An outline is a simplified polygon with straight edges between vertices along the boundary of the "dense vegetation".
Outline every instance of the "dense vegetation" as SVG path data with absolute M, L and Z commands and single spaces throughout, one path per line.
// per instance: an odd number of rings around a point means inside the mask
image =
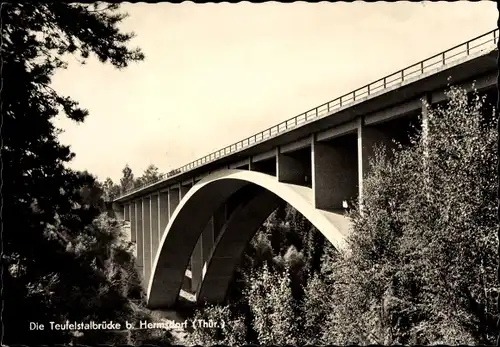
M 453 88 L 448 91 L 449 101 L 444 105 L 430 108 L 426 137 L 418 135 L 412 139 L 410 146 L 399 146 L 389 157 L 381 147 L 372 161 L 371 173 L 364 184 L 365 189 L 362 214 L 358 205 L 350 212 L 354 228 L 348 241 L 350 252 L 338 252 L 299 214 L 288 206 L 278 209 L 253 239 L 241 266 L 227 305 L 207 307 L 197 312 L 197 316 L 225 322 L 225 328 L 197 330 L 189 336 L 189 343 L 202 345 L 255 343 L 266 344 L 494 344 L 497 335 L 495 298 L 498 294 L 496 270 L 498 260 L 496 230 L 498 226 L 496 201 L 497 181 L 497 138 L 496 121 L 491 110 L 478 95 L 468 96 L 464 90 Z
M 108 62 L 118 68 L 125 68 L 129 63 L 141 61 L 144 57 L 140 50 L 126 47 L 133 34 L 119 32 L 118 25 L 126 16 L 118 12 L 118 5 L 48 3 L 44 4 L 3 3 L 1 11 L 2 21 L 2 156 L 2 192 L 2 275 L 3 306 L 2 344 L 75 343 L 139 343 L 152 338 L 147 331 L 120 331 L 92 330 L 82 331 L 52 330 L 49 323 L 80 322 L 136 322 L 140 319 L 149 319 L 149 313 L 143 307 L 143 296 L 129 243 L 123 241 L 120 235 L 120 226 L 104 214 L 103 191 L 93 176 L 86 172 L 77 172 L 64 167 L 73 157 L 70 148 L 59 143 L 57 137 L 59 131 L 51 121 L 60 113 L 77 122 L 83 122 L 88 113 L 69 97 L 61 95 L 51 87 L 51 78 L 55 71 L 66 67 L 65 59 L 71 55 L 78 56 L 82 64 L 93 54 L 103 63 Z M 30 323 L 45 324 L 45 330 L 30 330 Z M 166 336 L 156 336 L 164 341 Z
M 135 178 L 131 168 L 126 164 L 122 171 L 122 176 L 119 184 L 114 183 L 112 179 L 108 177 L 105 180 L 103 184 L 104 193 L 104 197 L 106 201 L 111 201 L 120 195 L 132 189 L 151 182 L 154 182 L 160 179 L 163 175 L 159 170 L 154 164 L 149 165 L 144 172 L 142 176 Z

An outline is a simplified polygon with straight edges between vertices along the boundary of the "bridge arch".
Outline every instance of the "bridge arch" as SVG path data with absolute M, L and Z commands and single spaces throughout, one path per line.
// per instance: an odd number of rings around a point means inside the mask
M 198 298 L 207 298 L 210 294 L 222 300 L 228 283 L 246 244 L 262 223 L 282 199 L 291 205 L 303 215 L 338 249 L 345 249 L 345 239 L 351 224 L 343 215 L 316 209 L 314 205 L 312 188 L 278 182 L 275 176 L 247 170 L 221 170 L 206 177 L 192 187 L 184 197 L 173 213 L 160 241 L 160 246 L 155 259 L 147 291 L 147 301 L 150 308 L 164 308 L 173 306 L 177 300 L 190 257 L 200 235 L 213 214 L 224 203 L 235 193 L 245 187 L 254 188 L 252 193 L 238 205 L 226 222 L 214 245 L 211 255 L 206 264 L 203 281 L 197 292 Z M 214 280 L 217 278 L 223 281 L 214 294 Z M 234 230 L 242 231 L 235 234 Z M 228 248 L 229 243 L 233 246 Z

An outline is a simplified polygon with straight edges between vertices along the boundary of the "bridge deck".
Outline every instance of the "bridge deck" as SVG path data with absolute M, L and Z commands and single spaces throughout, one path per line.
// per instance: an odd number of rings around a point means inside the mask
M 466 80 L 471 76 L 480 76 L 496 68 L 496 54 L 494 54 L 499 35 L 499 28 L 491 31 L 396 72 L 314 108 L 217 151 L 207 155 L 170 172 L 162 176 L 158 181 L 150 182 L 135 188 L 119 196 L 116 200 L 120 202 L 162 187 L 177 183 L 204 172 L 219 168 L 225 164 L 257 153 L 261 153 L 272 148 L 277 145 L 281 145 L 311 133 L 341 124 L 361 114 L 368 114 L 392 105 L 398 100 L 399 102 L 410 99 L 440 88 L 446 87 L 450 75 L 454 76 L 454 84 Z M 488 80 L 486 84 L 492 82 Z

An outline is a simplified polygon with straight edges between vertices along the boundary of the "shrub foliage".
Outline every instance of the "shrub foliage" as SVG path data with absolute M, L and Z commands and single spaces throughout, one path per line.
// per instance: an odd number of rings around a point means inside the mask
M 463 89 L 452 87 L 447 91 L 448 101 L 443 105 L 427 106 L 427 112 L 421 119 L 423 131 L 415 131 L 408 145 L 400 145 L 389 154 L 385 148 L 379 147 L 370 162 L 370 172 L 363 185 L 363 200 L 349 212 L 353 225 L 348 241 L 349 251 L 338 252 L 299 214 L 289 206 L 274 213 L 252 242 L 240 272 L 246 291 L 242 298 L 229 304 L 231 309 L 247 315 L 247 343 L 286 344 L 490 344 L 495 342 L 497 330 L 495 325 L 497 285 L 495 274 L 498 261 L 496 230 L 498 226 L 496 201 L 497 183 L 497 141 L 496 120 L 478 93 L 467 94 Z

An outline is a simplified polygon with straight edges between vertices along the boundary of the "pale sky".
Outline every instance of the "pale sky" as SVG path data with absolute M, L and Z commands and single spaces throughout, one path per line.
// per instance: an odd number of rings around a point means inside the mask
M 402 68 L 495 28 L 498 15 L 495 2 L 379 3 L 282 3 L 195 4 L 185 2 L 181 4 L 124 4 L 121 8 L 130 14 L 120 28 L 137 33 L 130 46 L 139 46 L 146 55 L 146 60 L 121 71 L 93 59 L 83 66 L 72 60 L 67 70 L 60 71 L 54 76 L 53 87 L 62 94 L 71 96 L 91 113 L 81 125 L 59 118 L 55 124 L 66 131 L 59 137 L 62 143 L 69 144 L 76 155 L 70 166 L 76 169 L 86 169 L 103 180 L 109 176 L 115 181 L 119 180 L 122 168 L 128 163 L 137 177 L 150 164 L 155 164 L 162 172 L 166 172 L 267 128 Z

